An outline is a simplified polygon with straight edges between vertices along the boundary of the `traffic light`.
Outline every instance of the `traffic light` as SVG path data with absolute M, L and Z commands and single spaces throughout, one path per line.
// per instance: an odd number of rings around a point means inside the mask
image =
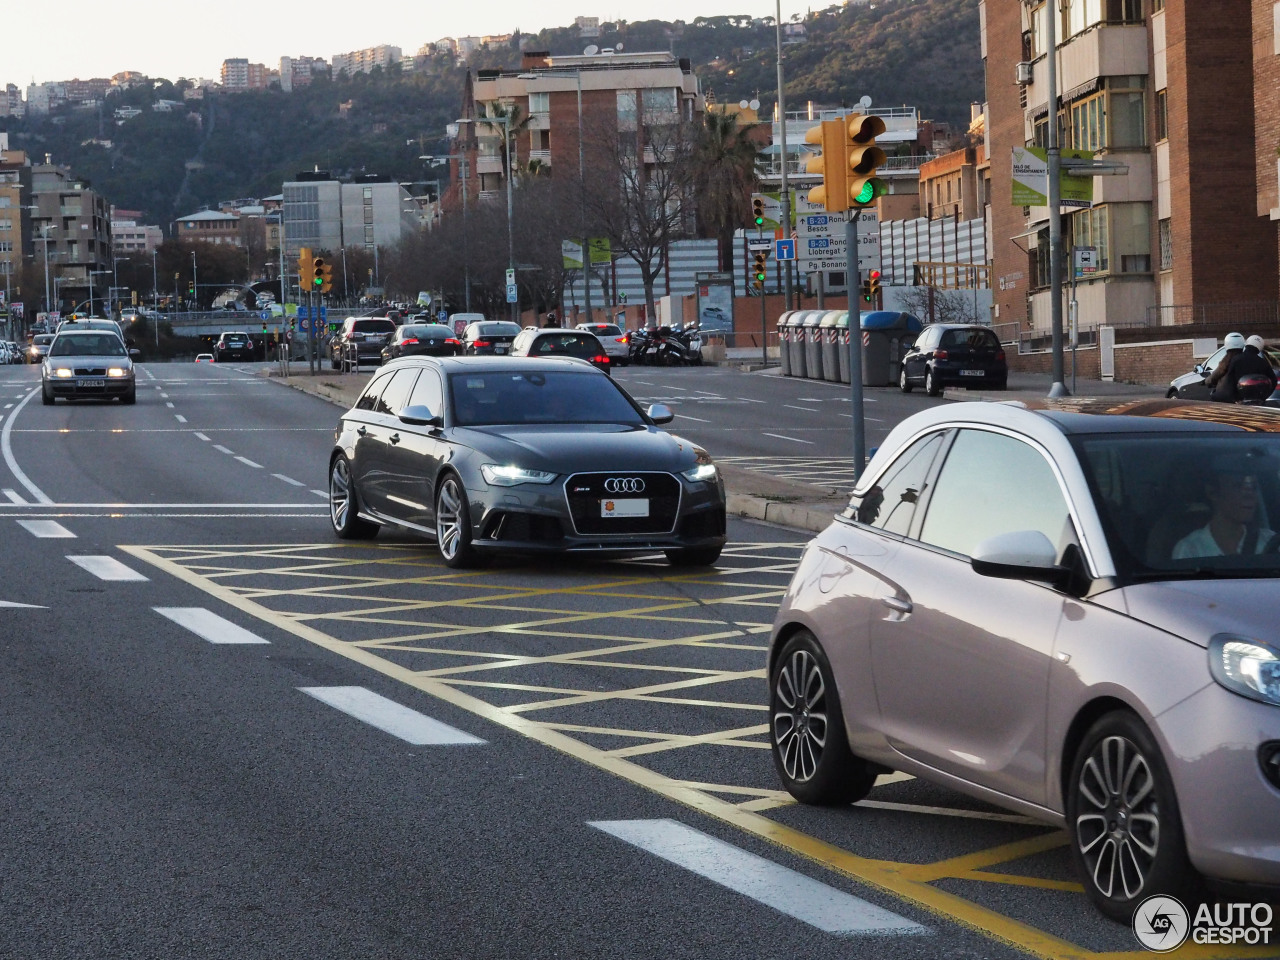
M 754 256 L 754 263 L 752 275 L 752 286 L 757 290 L 763 290 L 764 285 L 767 275 L 767 252 L 756 252 Z
M 758 229 L 763 228 L 765 222 L 764 209 L 764 199 L 761 197 L 753 197 L 752 201 L 753 217 L 754 226 Z
M 190 296 L 194 296 L 195 292 L 195 284 L 194 280 L 188 282 L 188 292 Z
M 327 293 L 331 290 L 332 284 L 331 274 L 332 270 L 332 265 L 328 263 L 322 258 L 315 258 L 313 262 L 313 289 L 321 293 Z
M 867 290 L 867 302 L 874 302 L 880 294 L 880 288 L 881 272 L 878 270 L 871 270 L 866 282 Z
M 806 161 L 806 172 L 823 174 L 823 186 L 811 189 L 808 195 L 810 202 L 822 205 L 828 212 L 841 212 L 867 205 L 888 192 L 884 181 L 875 176 L 876 168 L 887 160 L 885 154 L 875 143 L 875 138 L 886 130 L 884 122 L 879 116 L 857 114 L 822 122 L 806 132 L 806 142 L 821 146 L 821 154 Z
M 887 161 L 885 153 L 876 145 L 875 138 L 886 131 L 885 122 L 878 116 L 863 114 L 847 118 L 846 128 L 849 141 L 846 153 L 850 176 L 848 184 L 849 200 L 853 206 L 863 206 L 873 203 L 878 197 L 888 193 L 888 188 L 884 181 L 876 176 L 876 168 Z
M 313 260 L 310 248 L 302 247 L 298 259 L 299 284 L 301 289 L 310 290 L 313 285 L 314 275 Z

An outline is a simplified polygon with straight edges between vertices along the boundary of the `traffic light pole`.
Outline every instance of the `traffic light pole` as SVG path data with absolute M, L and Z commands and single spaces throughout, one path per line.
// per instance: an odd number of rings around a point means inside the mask
M 855 479 L 860 478 L 865 465 L 866 449 L 862 360 L 862 337 L 858 296 L 861 284 L 858 250 L 858 221 L 861 210 L 856 206 L 848 210 L 846 225 L 846 248 L 848 252 L 846 279 L 848 294 L 849 344 L 852 425 L 853 435 L 853 462 Z
M 1057 49 L 1055 15 L 1052 9 L 1046 18 L 1047 68 L 1049 111 L 1047 150 L 1047 201 L 1049 217 L 1049 253 L 1050 307 L 1052 346 L 1052 381 L 1048 397 L 1068 396 L 1069 392 L 1064 382 L 1063 317 L 1062 298 L 1062 241 L 1061 218 L 1061 155 L 1058 134 L 1057 105 Z

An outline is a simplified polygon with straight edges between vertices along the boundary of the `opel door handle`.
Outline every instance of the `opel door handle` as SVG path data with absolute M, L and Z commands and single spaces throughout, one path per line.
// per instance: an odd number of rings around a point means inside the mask
M 389 439 L 392 444 L 398 444 L 400 441 L 400 437 L 398 433 L 390 435 Z
M 906 615 L 913 612 L 913 606 L 911 602 L 895 597 L 882 597 L 881 602 L 887 607 L 901 614 Z

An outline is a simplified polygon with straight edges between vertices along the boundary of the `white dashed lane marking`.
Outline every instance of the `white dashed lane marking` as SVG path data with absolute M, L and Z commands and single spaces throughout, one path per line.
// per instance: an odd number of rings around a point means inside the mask
M 414 745 L 448 745 L 481 744 L 485 741 L 404 706 L 362 687 L 354 686 L 306 687 L 299 690 L 349 715 Z
M 262 469 L 262 465 L 252 461 L 245 457 L 237 455 L 235 459 L 252 468 Z
M 179 415 L 175 414 L 176 420 L 181 423 L 186 423 L 187 419 L 183 415 Z
M 829 933 L 851 935 L 914 935 L 927 933 L 929 928 L 671 819 L 646 820 L 589 822 L 593 826 L 623 841 L 812 926 Z
M 226 447 L 222 445 L 215 444 L 214 449 L 229 455 L 234 455 L 233 451 Z
M 69 556 L 68 559 L 88 572 L 105 581 L 148 581 L 149 578 L 135 571 L 114 558 L 109 556 Z
M 15 490 L 8 488 L 4 488 L 2 492 L 4 496 L 14 504 L 19 505 L 28 505 L 28 502 L 19 494 Z
M 274 477 L 291 485 L 300 487 L 305 485 L 305 484 L 282 474 L 277 473 L 272 475 Z
M 40 538 L 76 538 L 76 535 L 54 520 L 17 520 L 18 524 L 34 536 Z
M 212 644 L 270 644 L 266 640 L 204 608 L 189 608 L 155 607 L 155 611 Z

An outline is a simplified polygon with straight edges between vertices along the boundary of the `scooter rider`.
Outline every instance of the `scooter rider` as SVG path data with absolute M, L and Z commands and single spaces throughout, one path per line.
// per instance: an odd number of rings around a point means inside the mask
M 1230 363 L 1223 381 L 1232 402 L 1240 400 L 1239 383 L 1242 377 L 1253 375 L 1266 377 L 1270 384 L 1268 394 L 1275 389 L 1277 381 L 1276 375 L 1269 361 L 1263 352 L 1265 341 L 1258 334 L 1248 337 L 1244 350 Z
M 1226 375 L 1232 361 L 1243 352 L 1246 344 L 1244 336 L 1236 331 L 1226 334 L 1223 344 L 1227 351 L 1212 373 L 1205 379 L 1205 385 L 1210 389 L 1210 398 L 1215 401 L 1232 402 L 1236 399 L 1233 393 L 1229 391 Z

